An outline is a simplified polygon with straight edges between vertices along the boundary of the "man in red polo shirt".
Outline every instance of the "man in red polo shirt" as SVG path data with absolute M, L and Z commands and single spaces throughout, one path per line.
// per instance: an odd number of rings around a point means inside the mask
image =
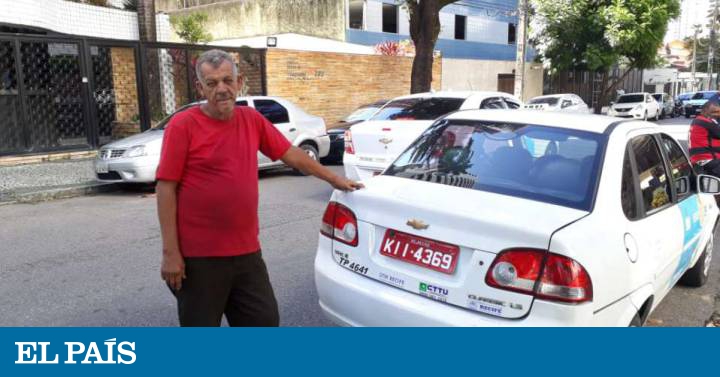
M 293 146 L 271 123 L 253 109 L 234 106 L 239 88 L 237 69 L 230 55 L 221 50 L 211 50 L 202 54 L 196 62 L 198 89 L 208 101 L 177 114 L 173 117 L 165 131 L 160 163 L 157 172 L 157 197 L 163 244 L 161 275 L 177 298 L 180 326 L 219 326 L 224 313 L 230 326 L 278 326 L 279 320 L 277 304 L 260 251 L 258 217 L 258 176 L 257 151 L 274 160 L 281 160 L 287 165 L 325 180 L 336 189 L 352 191 L 363 186 L 335 174 L 312 159 L 302 150 Z

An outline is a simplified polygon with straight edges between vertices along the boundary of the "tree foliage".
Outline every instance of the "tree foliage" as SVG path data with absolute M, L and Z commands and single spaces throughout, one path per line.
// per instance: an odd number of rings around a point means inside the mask
M 199 13 L 192 13 L 186 16 L 174 15 L 170 17 L 170 21 L 177 35 L 186 42 L 192 44 L 212 42 L 212 36 L 210 33 L 206 32 L 204 26 L 208 19 L 207 14 L 198 12 Z
M 633 69 L 648 69 L 657 66 L 659 62 L 657 51 L 662 45 L 669 21 L 680 14 L 679 0 L 530 0 L 535 12 L 531 24 L 531 37 L 542 60 L 551 73 L 568 70 L 586 70 L 600 72 L 608 72 L 614 65 L 621 65 L 627 68 L 626 74 Z M 625 77 L 623 76 L 605 84 L 601 98 L 605 99 Z
M 707 37 L 703 38 L 698 38 L 697 44 L 696 65 L 696 72 L 708 72 L 708 63 L 710 39 Z M 691 57 L 695 46 L 693 37 L 688 37 L 684 39 L 685 48 L 690 52 Z M 720 58 L 720 51 L 716 48 L 714 51 L 714 62 L 715 60 L 714 68 L 716 68 Z M 716 38 L 715 42 L 715 46 L 720 46 L 720 38 Z

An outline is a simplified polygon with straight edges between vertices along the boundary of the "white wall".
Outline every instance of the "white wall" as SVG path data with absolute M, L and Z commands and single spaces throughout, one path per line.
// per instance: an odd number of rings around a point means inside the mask
M 41 28 L 65 34 L 114 39 L 135 40 L 139 39 L 137 16 L 135 12 L 105 7 L 101 7 L 60 0 L 0 0 L 0 22 L 10 24 Z M 164 37 L 169 35 L 169 22 L 166 15 L 157 15 L 158 41 L 169 41 Z
M 442 58 L 442 90 L 455 91 L 471 90 L 482 91 L 496 91 L 498 88 L 498 74 L 512 74 L 515 67 L 515 61 L 476 60 L 460 59 L 452 59 Z M 523 101 L 542 94 L 543 86 L 543 72 L 541 64 L 526 64 L 526 81 Z
M 439 16 L 441 24 L 441 30 L 438 38 L 445 39 L 454 39 L 455 35 L 455 15 L 449 13 L 441 12 Z
M 370 46 L 361 45 L 320 38 L 294 34 L 282 34 L 274 36 L 278 39 L 276 48 L 281 49 L 306 51 L 329 52 L 357 54 L 366 54 L 370 55 L 375 54 L 374 48 Z M 220 40 L 216 40 L 212 42 L 213 45 L 233 47 L 237 47 L 246 46 L 254 48 L 267 48 L 267 36 L 256 37 L 236 39 Z

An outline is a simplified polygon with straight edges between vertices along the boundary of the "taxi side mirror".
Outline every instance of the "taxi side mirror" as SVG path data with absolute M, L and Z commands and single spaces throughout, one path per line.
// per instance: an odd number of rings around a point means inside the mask
M 708 175 L 699 175 L 697 179 L 698 189 L 699 193 L 711 194 L 715 195 L 720 194 L 720 178 Z
M 690 189 L 690 178 L 688 177 L 682 177 L 676 180 L 675 181 L 675 185 L 676 191 L 678 195 L 683 195 L 689 193 Z

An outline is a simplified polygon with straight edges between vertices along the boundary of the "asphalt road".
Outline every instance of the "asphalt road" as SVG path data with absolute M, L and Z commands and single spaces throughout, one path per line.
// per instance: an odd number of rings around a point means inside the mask
M 0 206 L 0 326 L 177 326 L 174 298 L 160 279 L 159 272 L 161 242 L 154 195 L 148 189 L 35 204 L 24 204 Z M 260 229 L 263 252 L 280 307 L 282 326 L 324 326 L 332 324 L 320 313 L 314 284 L 313 265 L 321 217 L 332 190 L 330 186 L 314 178 L 293 176 L 289 171 L 277 171 L 260 175 Z M 333 167 L 339 173 L 342 167 Z
M 159 267 L 161 243 L 154 196 L 149 189 L 135 189 L 118 193 L 56 201 L 32 205 L 24 204 L 0 206 L 0 326 L 177 326 L 174 299 L 159 278 Z M 260 174 L 260 220 L 263 251 L 280 306 L 281 322 L 283 326 L 326 326 L 331 324 L 319 311 L 313 277 L 313 262 L 321 216 L 332 189 L 323 182 L 313 178 L 294 176 L 286 170 Z M 715 310 L 720 311 L 720 255 L 716 251 L 709 284 L 700 289 L 674 288 L 651 317 L 648 324 L 654 326 L 702 326 Z M 660 124 L 688 124 L 684 118 L 662 120 Z M 334 170 L 341 172 L 343 168 L 335 166 Z

